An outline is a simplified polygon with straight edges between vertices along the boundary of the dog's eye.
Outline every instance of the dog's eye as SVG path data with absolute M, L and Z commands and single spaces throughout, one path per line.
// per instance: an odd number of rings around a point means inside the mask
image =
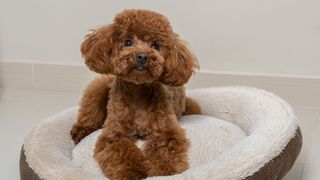
M 134 43 L 132 39 L 126 39 L 124 42 L 124 46 L 126 47 L 130 46 Z
M 160 47 L 159 46 L 157 42 L 155 41 L 154 40 L 151 44 L 151 48 L 158 50 L 159 50 Z

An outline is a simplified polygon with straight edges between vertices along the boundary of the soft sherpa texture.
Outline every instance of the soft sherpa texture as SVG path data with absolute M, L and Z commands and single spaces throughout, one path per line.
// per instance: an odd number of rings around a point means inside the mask
M 222 180 L 241 179 L 250 176 L 256 172 L 267 163 L 281 153 L 283 149 L 294 136 L 297 128 L 297 121 L 291 107 L 285 102 L 271 93 L 256 89 L 243 87 L 223 87 L 219 88 L 212 88 L 187 91 L 188 95 L 199 102 L 203 111 L 204 115 L 215 117 L 238 126 L 248 135 L 235 144 L 224 149 L 210 160 L 191 167 L 181 174 L 171 176 L 159 177 L 152 177 L 147 179 L 172 179 L 176 180 L 193 179 L 209 179 Z M 47 179 L 105 179 L 93 171 L 89 172 L 84 170 L 76 163 L 72 161 L 72 152 L 74 145 L 69 134 L 72 125 L 76 118 L 77 112 L 77 108 L 73 108 L 60 113 L 38 124 L 28 136 L 24 143 L 24 149 L 27 161 L 31 168 L 38 174 L 40 178 Z M 193 116 L 191 121 L 197 121 L 197 116 Z
M 182 127 L 186 130 L 187 138 L 191 140 L 191 147 L 188 152 L 190 167 L 195 167 L 198 165 L 208 162 L 216 157 L 228 148 L 245 138 L 246 134 L 237 126 L 231 123 L 208 116 L 198 115 L 183 116 L 180 122 L 181 122 Z M 92 173 L 102 177 L 104 176 L 97 163 L 93 157 L 93 153 L 96 141 L 98 137 L 101 133 L 101 129 L 88 136 L 79 143 L 73 150 L 73 161 L 84 169 L 84 170 Z M 137 144 L 139 148 L 143 148 L 144 141 L 138 141 Z

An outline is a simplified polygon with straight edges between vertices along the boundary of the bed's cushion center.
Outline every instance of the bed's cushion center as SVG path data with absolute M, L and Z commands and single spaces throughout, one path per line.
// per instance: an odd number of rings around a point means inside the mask
M 190 167 L 200 165 L 198 164 L 204 163 L 213 159 L 223 152 L 223 151 L 241 140 L 246 137 L 246 134 L 237 126 L 229 122 L 214 118 L 209 116 L 199 115 L 191 115 L 189 116 L 185 116 L 180 120 L 183 128 L 186 129 L 187 136 L 191 141 L 191 147 L 189 150 L 189 159 Z M 93 151 L 95 143 L 97 138 L 102 131 L 100 130 L 94 132 L 81 141 L 73 150 L 73 161 L 80 166 L 86 171 L 98 175 L 98 174 L 103 175 L 93 157 Z M 137 144 L 140 148 L 144 142 L 138 141 Z

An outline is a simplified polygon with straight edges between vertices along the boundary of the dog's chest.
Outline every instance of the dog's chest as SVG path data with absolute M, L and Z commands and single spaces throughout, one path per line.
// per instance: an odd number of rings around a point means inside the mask
M 134 113 L 133 120 L 133 128 L 137 130 L 139 134 L 142 133 L 148 133 L 146 132 L 148 128 L 149 126 L 150 128 L 152 121 L 152 112 L 150 112 L 144 109 L 136 109 Z

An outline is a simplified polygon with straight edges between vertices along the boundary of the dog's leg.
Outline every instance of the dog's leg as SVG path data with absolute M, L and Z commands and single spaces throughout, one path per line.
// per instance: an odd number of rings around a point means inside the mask
M 188 168 L 188 161 L 187 152 L 190 144 L 187 138 L 186 138 L 184 130 L 178 125 L 177 120 L 174 121 L 177 123 L 171 123 L 166 125 L 164 130 L 158 131 L 154 131 L 154 134 L 149 136 L 143 150 L 144 158 L 144 166 L 146 167 L 148 176 L 159 176 L 176 174 L 182 172 Z
M 139 180 L 146 177 L 146 173 L 144 169 L 143 162 L 143 156 L 141 150 L 136 146 L 134 141 L 130 138 L 120 135 L 115 134 L 114 132 L 110 133 L 105 129 L 98 139 L 96 143 L 96 147 L 94 151 L 94 156 L 101 168 L 104 173 L 109 179 L 114 180 Z
M 77 118 L 77 122 L 73 126 L 70 133 L 75 143 L 79 142 L 86 136 L 92 132 L 100 128 L 103 124 L 106 118 L 107 111 L 106 108 L 108 102 L 110 86 L 114 79 L 113 76 L 101 76 L 92 81 L 87 87 L 81 100 L 79 114 Z
M 109 179 L 114 180 L 139 180 L 146 177 L 146 173 L 144 169 L 143 162 L 143 156 L 142 152 L 135 144 L 135 135 L 134 131 L 130 125 L 132 121 L 133 112 L 127 105 L 124 101 L 119 101 L 120 96 L 117 92 L 113 91 L 110 94 L 110 99 L 108 105 L 108 116 L 103 126 L 103 131 L 97 140 L 94 152 L 94 157 L 100 166 L 103 172 Z
M 181 114 L 186 115 L 197 114 L 201 114 L 201 109 L 198 103 L 194 100 L 188 97 L 186 97 L 185 102 L 185 111 Z

